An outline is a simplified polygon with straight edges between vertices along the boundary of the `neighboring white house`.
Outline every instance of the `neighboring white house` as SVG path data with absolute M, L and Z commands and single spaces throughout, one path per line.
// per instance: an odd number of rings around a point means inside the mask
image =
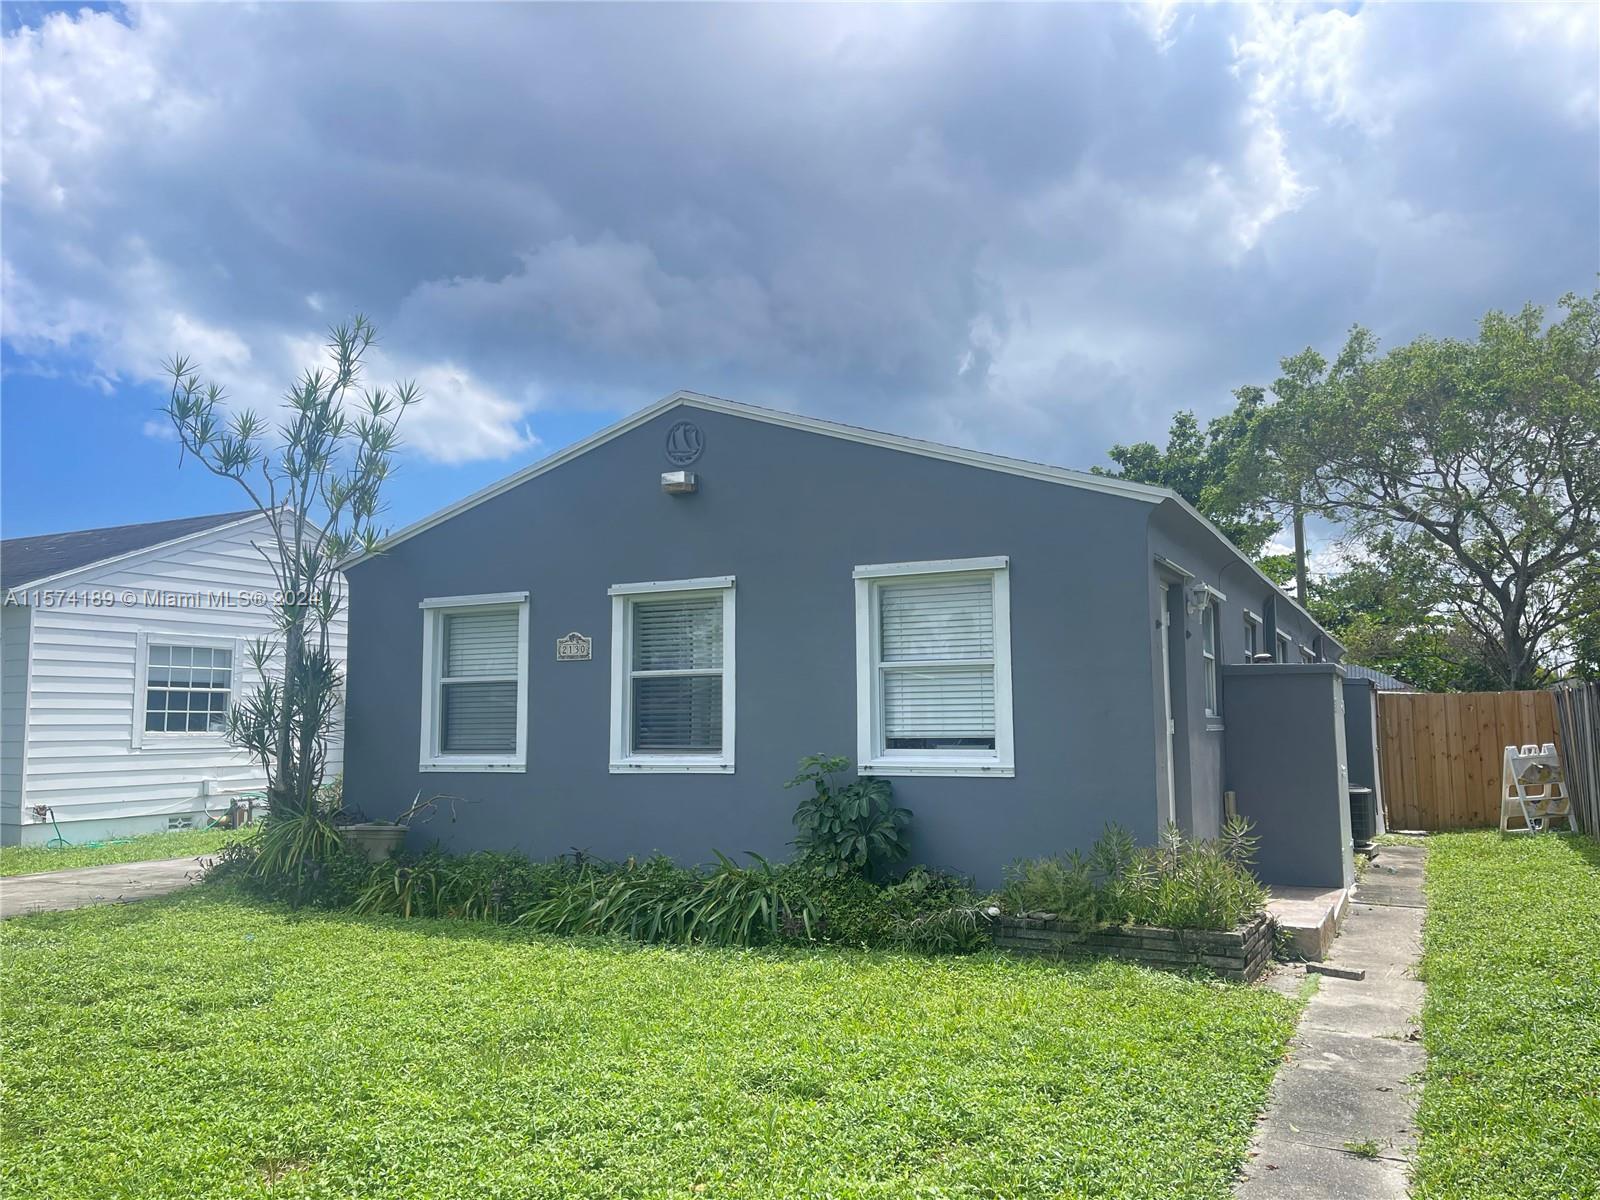
M 5 540 L 0 546 L 0 587 L 5 591 L 0 639 L 0 844 L 41 843 L 59 834 L 69 843 L 203 825 L 207 815 L 224 813 L 235 795 L 263 787 L 264 771 L 221 733 L 228 708 L 260 682 L 245 650 L 251 639 L 274 634 L 275 577 L 258 547 L 271 539 L 267 518 L 252 511 Z M 335 655 L 345 660 L 345 626 L 342 618 L 333 632 Z M 329 779 L 340 769 L 340 747 L 329 747 Z

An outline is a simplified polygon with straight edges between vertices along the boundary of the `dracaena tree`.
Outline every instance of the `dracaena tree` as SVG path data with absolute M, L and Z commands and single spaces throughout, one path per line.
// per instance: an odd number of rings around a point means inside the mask
M 269 812 L 280 818 L 311 812 L 323 778 L 329 737 L 335 730 L 343 684 L 342 672 L 330 649 L 330 630 L 345 601 L 339 565 L 350 554 L 374 548 L 380 537 L 381 492 L 398 445 L 397 426 L 402 414 L 421 397 L 414 382 L 371 388 L 363 382 L 363 358 L 377 337 L 373 325 L 360 315 L 329 330 L 326 367 L 308 368 L 285 394 L 281 419 L 272 423 L 252 410 L 230 408 L 224 387 L 203 377 L 198 363 L 180 354 L 165 365 L 172 384 L 164 411 L 176 433 L 182 451 L 216 476 L 235 481 L 267 520 L 272 538 L 257 546 L 274 575 L 276 637 L 256 639 L 247 650 L 260 682 L 229 715 L 228 735 L 266 768 Z

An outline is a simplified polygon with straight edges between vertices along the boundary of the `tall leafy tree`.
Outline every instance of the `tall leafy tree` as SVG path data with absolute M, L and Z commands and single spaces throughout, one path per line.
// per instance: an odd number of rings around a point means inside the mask
M 1432 584 L 1433 610 L 1444 619 L 1462 653 L 1481 664 L 1489 682 L 1504 689 L 1533 686 L 1564 665 L 1558 659 L 1593 613 L 1593 581 L 1600 550 L 1600 297 L 1564 296 L 1559 318 L 1547 324 L 1545 310 L 1531 304 L 1516 314 L 1488 313 L 1475 340 L 1422 337 L 1380 355 L 1374 335 L 1357 326 L 1333 363 L 1311 350 L 1284 361 L 1284 373 L 1272 389 L 1278 401 L 1261 412 L 1254 435 L 1299 487 L 1306 506 L 1341 522 L 1357 540 L 1403 546 Z
M 234 480 L 268 521 L 272 538 L 261 550 L 277 582 L 277 640 L 257 639 L 249 651 L 261 683 L 230 713 L 229 736 L 266 767 L 269 811 L 277 818 L 308 814 L 323 778 L 328 740 L 336 720 L 343 679 L 330 648 L 330 627 L 345 604 L 339 562 L 358 550 L 374 548 L 380 536 L 381 491 L 398 444 L 397 424 L 403 412 L 421 397 L 414 383 L 372 388 L 362 383 L 363 358 L 376 339 L 376 329 L 360 315 L 329 331 L 327 368 L 308 368 L 284 397 L 282 419 L 273 425 L 248 408 L 229 412 L 223 387 L 202 378 L 198 363 L 179 355 L 166 364 L 172 387 L 164 410 L 180 441 L 181 451 L 217 476 Z
M 1258 559 L 1280 524 L 1260 490 L 1253 487 L 1253 477 L 1241 469 L 1239 460 L 1251 444 L 1251 432 L 1263 399 L 1260 389 L 1240 389 L 1237 408 L 1210 421 L 1203 430 L 1192 411 L 1179 411 L 1172 419 L 1165 448 L 1149 442 L 1113 446 L 1108 453 L 1118 468 L 1112 471 L 1096 468 L 1096 472 L 1168 488 L 1182 496 L 1216 524 L 1241 551 Z
M 1361 549 L 1362 556 L 1317 579 L 1309 607 L 1314 615 L 1344 646 L 1350 660 L 1383 669 L 1424 691 L 1475 689 L 1482 676 L 1459 628 L 1441 609 L 1439 592 L 1429 551 L 1411 539 L 1386 534 Z

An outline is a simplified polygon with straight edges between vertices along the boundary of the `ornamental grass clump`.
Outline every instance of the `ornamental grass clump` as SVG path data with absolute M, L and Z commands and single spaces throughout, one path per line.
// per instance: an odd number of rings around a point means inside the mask
M 1125 830 L 1112 824 L 1087 857 L 1078 852 L 1018 862 L 1008 869 L 1001 897 L 1003 909 L 1013 914 L 1045 912 L 1080 928 L 1131 924 L 1181 929 L 1224 930 L 1239 927 L 1263 910 L 1267 894 L 1250 869 L 1258 843 L 1247 820 L 1231 817 L 1216 840 L 1189 840 L 1174 826 L 1168 826 L 1157 845 L 1139 848 Z

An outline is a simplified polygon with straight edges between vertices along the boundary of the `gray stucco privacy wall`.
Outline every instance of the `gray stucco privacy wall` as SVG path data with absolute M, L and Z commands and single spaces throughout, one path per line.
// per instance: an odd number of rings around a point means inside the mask
M 1230 666 L 1223 670 L 1228 690 L 1227 753 L 1227 787 L 1235 792 L 1238 812 L 1252 821 L 1261 844 L 1256 873 L 1268 883 L 1327 888 L 1348 887 L 1353 881 L 1341 670 L 1333 664 L 1280 665 Z
M 660 851 L 689 862 L 706 862 L 712 849 L 787 857 L 797 794 L 782 787 L 808 752 L 856 755 L 854 565 L 995 555 L 1010 556 L 1015 778 L 896 778 L 896 796 L 915 811 L 911 835 L 914 860 L 968 872 L 991 885 L 1009 860 L 1088 844 L 1114 819 L 1145 841 L 1156 836 L 1155 732 L 1146 612 L 1148 503 L 861 444 L 708 410 L 677 408 L 351 568 L 345 797 L 375 819 L 397 814 L 420 792 L 458 795 L 454 822 L 442 813 L 412 835 L 454 849 L 505 848 L 548 857 L 578 847 L 609 858 Z M 613 775 L 608 768 L 610 584 L 736 575 L 736 771 L 730 775 Z M 419 773 L 422 598 L 524 590 L 531 594 L 528 766 L 525 773 Z M 705 433 L 698 495 L 672 498 L 660 488 L 666 430 L 687 416 Z M 593 637 L 593 661 L 556 663 L 553 642 L 573 630 Z
M 1238 554 L 1177 505 L 1168 502 L 1152 508 L 1150 519 L 1151 560 L 1147 568 L 1153 663 L 1161 664 L 1158 621 L 1164 581 L 1179 584 L 1169 647 L 1173 654 L 1174 706 L 1174 762 L 1178 824 L 1190 837 L 1215 837 L 1222 821 L 1227 727 L 1230 714 L 1227 674 L 1220 674 L 1217 716 L 1207 717 L 1201 616 L 1183 602 L 1182 589 L 1204 582 L 1227 598 L 1219 602 L 1218 665 L 1242 664 L 1246 659 L 1245 612 L 1261 617 L 1275 606 L 1279 625 L 1298 645 L 1310 645 L 1319 631 L 1307 617 L 1281 598 L 1274 603 L 1275 592 Z M 1161 679 L 1154 679 L 1152 708 L 1158 727 L 1164 708 Z M 1185 578 L 1156 563 L 1159 557 L 1188 573 Z M 1330 660 L 1340 653 L 1331 639 L 1325 639 L 1324 648 Z M 1165 740 L 1158 739 L 1157 754 L 1164 770 Z

